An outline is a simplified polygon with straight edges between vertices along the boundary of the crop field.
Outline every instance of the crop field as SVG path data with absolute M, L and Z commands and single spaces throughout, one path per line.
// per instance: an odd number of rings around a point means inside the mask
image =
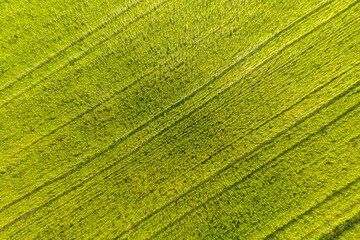
M 360 239 L 360 0 L 80 0 L 0 0 L 0 240 L 51 239 L 243 239 L 247 240 L 258 239 Z

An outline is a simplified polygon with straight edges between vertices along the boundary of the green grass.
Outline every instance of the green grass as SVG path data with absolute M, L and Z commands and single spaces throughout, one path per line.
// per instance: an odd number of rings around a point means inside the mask
M 0 31 L 0 190 L 0 239 L 295 239 L 355 239 L 359 235 L 360 123 L 360 65 L 360 2 L 355 0 L 237 1 L 228 0 L 184 1 L 159 0 L 153 1 L 89 1 L 85 2 L 53 1 L 45 4 L 35 1 L 2 2 L 0 26 L 8 26 Z

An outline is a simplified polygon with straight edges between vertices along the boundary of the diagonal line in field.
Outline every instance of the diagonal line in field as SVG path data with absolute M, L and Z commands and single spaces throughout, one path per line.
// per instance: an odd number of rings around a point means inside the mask
M 113 16 L 93 29 L 89 31 L 84 34 L 79 38 L 77 40 L 73 41 L 69 44 L 54 54 L 49 57 L 44 61 L 36 65 L 31 69 L 23 74 L 19 76 L 13 81 L 9 83 L 2 88 L 0 89 L 0 93 L 11 87 L 15 84 L 20 81 L 24 78 L 31 74 L 35 71 L 48 63 L 76 44 L 77 44 L 83 41 L 90 36 L 115 20 L 121 15 L 137 5 L 144 0 L 139 0 L 134 3 L 131 4 L 124 9 L 119 12 L 115 14 L 112 14 Z
M 326 87 L 355 68 L 360 65 L 360 62 L 359 62 L 335 77 L 334 77 L 329 81 L 323 85 L 320 86 L 304 96 L 296 102 L 280 112 L 276 114 L 270 118 L 249 131 L 239 138 L 224 146 L 220 149 L 222 150 L 232 145 L 233 142 L 236 142 L 241 140 L 245 137 L 260 129 L 262 127 L 266 125 L 280 116 L 296 107 L 299 104 L 308 98 L 312 95 L 318 92 Z M 198 165 L 202 165 L 206 163 L 212 156 L 209 156 L 209 157 L 191 169 L 191 170 L 195 169 Z M 214 154 L 214 155 L 218 153 L 219 151 Z
M 313 213 L 318 208 L 322 206 L 328 202 L 332 200 L 341 194 L 348 189 L 349 189 L 355 185 L 360 182 L 360 176 L 354 180 L 349 183 L 348 183 L 343 187 L 335 191 L 331 194 L 329 195 L 322 201 L 313 206 L 301 214 L 295 217 L 285 224 L 279 227 L 265 237 L 264 236 L 264 240 L 266 240 L 273 239 L 276 235 L 285 230 L 291 227 L 291 225 L 298 221 L 298 220 L 303 218 L 307 215 Z
M 212 178 L 221 173 L 222 172 L 217 172 L 194 187 L 190 188 L 189 190 L 175 198 L 158 209 L 148 215 L 134 224 L 128 229 L 122 232 L 116 239 L 120 237 L 141 224 L 171 204 L 176 202 L 180 199 L 188 194 L 193 191 L 200 186 L 211 180 Z M 274 58 L 279 54 L 286 50 L 289 47 L 293 45 L 309 35 L 319 29 L 323 26 L 349 9 L 359 2 L 358 0 L 351 4 L 346 8 L 330 18 L 326 21 L 317 26 L 313 29 L 287 45 L 281 50 L 277 53 L 259 65 L 253 70 L 250 73 L 258 69 Z M 246 153 L 242 158 L 235 162 L 231 163 L 232 164 L 227 166 L 224 168 L 228 168 L 235 164 L 242 159 L 252 154 L 252 153 L 274 141 L 278 137 L 292 129 L 292 127 L 278 134 L 273 138 L 267 141 L 266 141 L 259 145 L 250 152 Z M 244 77 L 245 79 L 248 74 L 242 78 L 238 81 L 234 83 L 229 87 L 211 99 L 203 105 L 199 107 L 199 109 L 195 109 L 191 114 L 196 112 L 201 108 L 216 99 L 220 95 L 228 91 L 232 87 L 240 82 Z M 310 114 L 296 123 L 297 124 L 292 126 L 295 127 L 300 124 L 307 119 L 314 116 Z M 349 91 L 358 86 L 360 82 L 358 82 L 350 88 L 348 90 Z M 319 111 L 328 106 L 325 104 L 317 110 Z M 346 95 L 347 91 L 341 93 L 339 98 Z M 338 95 L 335 99 L 335 101 L 331 100 L 329 105 L 337 100 Z M 315 115 L 317 111 L 311 113 Z M 223 171 L 227 169 L 223 169 L 219 171 Z
M 46 76 L 37 81 L 26 88 L 19 92 L 8 100 L 5 101 L 0 104 L 0 109 L 4 107 L 25 93 L 29 91 L 41 83 L 48 79 L 54 75 L 67 67 L 68 65 L 73 63 L 81 59 L 91 52 L 92 50 L 106 42 L 110 39 L 121 33 L 125 28 L 133 24 L 142 18 L 150 14 L 155 11 L 163 5 L 170 0 L 165 0 L 160 3 L 148 11 L 137 17 L 126 25 L 121 27 L 121 28 L 116 31 L 109 36 L 100 41 L 95 44 L 90 48 L 83 52 L 79 55 L 68 61 L 62 66 L 59 68 L 55 70 Z
M 346 233 L 356 228 L 360 223 L 360 211 L 357 211 L 357 212 L 354 216 L 342 223 L 336 226 L 331 232 L 323 234 L 319 239 L 322 240 L 338 239 Z M 352 208 L 357 207 L 359 206 L 359 202 L 354 204 L 353 204 Z M 351 209 L 351 208 L 346 211 L 347 212 L 353 209 Z
M 24 214 L 6 225 L 0 229 L 0 232 L 4 231 L 14 224 L 38 211 L 39 210 L 45 207 L 71 192 L 77 189 L 97 176 L 112 168 L 125 159 L 136 153 L 159 136 L 175 125 L 184 120 L 208 105 L 209 104 L 238 84 L 251 73 L 264 65 L 287 49 L 317 30 L 349 8 L 349 7 L 330 18 L 310 31 L 285 46 L 279 51 L 252 70 L 239 80 L 235 82 L 203 104 L 178 120 L 173 124 L 164 129 L 141 145 L 139 147 L 117 161 L 105 168 L 101 170 L 89 178 L 80 183 L 40 206 Z M 248 54 L 222 72 L 207 83 L 190 94 L 178 102 L 162 112 L 133 131 L 126 136 L 120 139 L 106 149 L 90 158 L 86 161 L 79 164 L 74 168 L 66 173 L 50 181 L 39 187 L 39 188 L 36 192 L 53 183 L 65 178 L 71 174 L 78 171 L 91 162 L 96 158 L 101 156 L 118 146 L 121 143 L 126 140 L 132 135 L 140 131 L 152 123 L 172 110 L 193 98 L 196 94 L 209 86 L 216 81 L 257 52 L 270 43 L 272 41 L 266 41 L 260 45 Z M 304 20 L 322 9 L 323 6 L 320 7 L 312 11 L 300 19 Z M 276 36 L 277 36 L 289 29 L 287 26 L 286 28 L 277 33 Z M 34 193 L 29 193 L 26 198 L 31 196 Z M 292 27 L 295 24 L 291 24 Z M 296 21 L 298 24 L 299 20 Z M 126 231 L 132 230 L 130 229 Z
M 80 118 L 84 115 L 95 110 L 95 109 L 99 107 L 103 104 L 109 101 L 118 94 L 125 91 L 139 81 L 147 76 L 152 74 L 156 69 L 142 76 L 134 82 L 124 88 L 117 91 L 112 95 L 108 98 L 92 107 L 86 111 L 80 114 L 62 125 L 51 131 L 47 134 L 43 136 L 29 145 L 25 147 L 11 156 L 13 157 L 25 150 L 31 147 L 47 137 L 53 134 L 59 130 L 63 128 Z M 0 209 L 0 213 L 4 211 L 24 199 L 25 199 L 39 191 L 45 187 L 51 185 L 51 184 L 60 180 L 72 173 L 74 169 L 73 169 L 68 172 L 50 181 L 45 182 L 45 183 L 28 193 L 21 197 L 17 199 Z M 222 25 L 204 37 L 198 40 L 197 43 L 198 43 L 204 40 L 212 34 L 220 29 L 225 26 Z M 90 162 L 84 162 L 86 163 L 81 163 L 75 166 L 75 171 L 79 171 L 78 167 L 83 167 Z M 172 69 L 169 70 L 174 70 L 178 68 L 184 64 L 184 62 L 181 62 Z M 128 134 L 132 135 L 137 132 L 131 132 Z M 228 23 L 224 24 L 227 25 Z
M 189 171 L 191 171 L 195 169 L 199 166 L 204 164 L 208 161 L 215 155 L 222 151 L 233 144 L 233 142 L 239 141 L 245 137 L 246 136 L 256 131 L 262 127 L 269 123 L 278 117 L 294 108 L 294 107 L 302 102 L 306 99 L 311 95 L 316 93 L 338 79 L 339 78 L 343 76 L 353 69 L 359 65 L 360 65 L 360 63 L 356 64 L 332 79 L 324 85 L 320 86 L 309 93 L 305 96 L 304 96 L 294 104 L 283 110 L 279 113 L 275 115 L 261 124 L 258 125 L 258 126 L 247 133 L 244 133 L 244 136 L 243 136 L 220 148 L 219 151 L 215 152 L 214 154 L 210 156 L 200 163 L 191 168 Z M 149 196 L 149 192 L 148 194 L 145 194 L 145 196 Z M 177 178 L 173 181 L 175 181 L 179 178 Z M 180 176 L 184 176 L 184 173 L 183 175 Z
M 235 183 L 227 187 L 223 188 L 222 191 L 217 193 L 213 196 L 209 198 L 204 202 L 198 205 L 175 220 L 157 232 L 149 238 L 153 238 L 165 231 L 172 226 L 188 216 L 199 209 L 207 203 L 221 196 L 228 191 L 250 178 L 255 174 L 268 167 L 275 163 L 275 167 L 279 162 L 275 162 L 280 158 L 298 147 L 302 144 L 308 141 L 313 137 L 320 133 L 324 132 L 328 128 L 349 114 L 354 111 L 360 106 L 360 102 L 350 108 L 342 114 L 335 119 L 330 122 L 319 129 L 314 133 L 310 134 L 305 138 L 298 142 L 294 144 L 289 148 L 285 150 L 278 155 L 256 169 Z M 289 128 L 276 135 L 275 137 L 267 141 L 268 143 L 273 139 L 277 139 L 277 135 L 282 135 L 285 131 L 288 132 L 288 129 L 291 129 L 296 126 L 303 122 L 310 117 L 314 115 L 318 112 L 329 106 L 338 99 L 344 96 L 343 93 L 347 92 L 351 90 L 360 85 L 360 81 L 354 85 L 350 88 L 333 99 L 328 103 L 322 106 L 316 110 L 312 113 L 306 116 L 305 120 L 303 118 Z M 257 147 L 247 154 L 244 155 L 237 159 L 202 182 L 194 187 L 195 189 L 209 181 L 216 176 L 233 166 L 238 162 L 243 159 L 248 157 L 258 150 L 263 147 Z
M 102 101 L 102 102 L 95 105 L 90 108 L 67 122 L 59 126 L 53 130 L 46 134 L 40 137 L 40 138 L 19 150 L 19 151 L 10 156 L 10 158 L 12 158 L 41 141 L 45 138 L 50 136 L 59 130 L 65 127 L 80 118 L 84 115 L 93 111 L 105 103 L 109 101 L 115 97 L 115 96 L 120 94 L 128 89 L 144 78 L 150 75 L 155 72 L 158 68 L 159 67 L 155 67 L 154 69 L 143 75 L 133 82 L 126 86 L 124 88 L 114 92 L 112 95 Z M 227 25 L 231 23 L 231 21 L 227 23 L 212 31 L 205 36 L 203 37 L 199 37 L 194 43 L 198 44 L 199 43 L 218 31 Z M 178 51 L 173 51 L 169 53 L 172 54 L 179 51 L 178 49 Z M 180 63 L 179 65 L 175 66 L 175 68 L 179 67 L 180 64 L 182 65 L 184 63 Z M 0 214 L 2 212 L 1 208 L 0 210 Z M 174 57 L 176 58 L 178 55 Z M 194 41 L 196 38 L 195 36 Z

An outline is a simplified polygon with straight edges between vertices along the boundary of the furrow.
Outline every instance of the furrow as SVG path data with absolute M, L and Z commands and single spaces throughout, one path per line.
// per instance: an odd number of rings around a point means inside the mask
M 70 64 L 72 64 L 77 61 L 81 59 L 91 52 L 92 50 L 106 42 L 110 39 L 116 36 L 122 32 L 125 28 L 133 24 L 138 21 L 142 18 L 150 14 L 158 9 L 170 0 L 165 0 L 160 3 L 148 11 L 137 17 L 126 25 L 117 30 L 109 36 L 98 42 L 88 49 L 76 57 L 66 62 L 64 65 L 57 69 L 52 72 L 48 75 L 32 84 L 28 87 L 21 91 L 17 94 L 12 97 L 8 100 L 4 101 L 0 106 L 0 109 L 12 102 L 22 95 L 48 79 L 52 76 L 64 69 Z
M 266 45 L 273 40 L 281 35 L 282 32 L 290 29 L 296 25 L 307 19 L 309 16 L 313 15 L 321 10 L 327 6 L 333 3 L 336 0 L 330 0 L 319 7 L 310 12 L 304 16 L 300 18 L 299 19 L 288 26 L 281 31 L 276 34 L 275 35 L 264 42 L 264 46 L 263 46 L 258 50 L 260 50 Z M 238 53 L 239 55 L 239 50 L 232 55 L 232 57 L 235 57 Z
M 357 104 L 347 110 L 342 114 L 335 119 L 330 122 L 319 129 L 316 132 L 309 135 L 305 138 L 298 142 L 294 144 L 289 148 L 284 151 L 247 175 L 245 176 L 235 183 L 227 187 L 223 188 L 223 190 L 217 193 L 213 196 L 209 198 L 204 202 L 198 205 L 178 218 L 174 221 L 170 223 L 150 237 L 151 240 L 156 237 L 191 214 L 196 211 L 209 202 L 221 196 L 226 192 L 232 189 L 246 180 L 250 178 L 255 174 L 266 168 L 271 166 L 275 166 L 278 164 L 277 160 L 281 157 L 292 151 L 318 134 L 324 132 L 328 128 L 333 125 L 338 121 L 345 117 L 349 114 L 354 111 L 360 106 L 360 101 Z M 213 178 L 226 170 L 241 160 L 251 155 L 252 154 L 246 154 L 237 159 L 236 160 L 217 172 L 213 175 L 198 185 L 193 188 L 198 188 L 200 184 L 202 185 L 209 181 Z M 340 94 L 335 98 L 312 113 L 304 118 L 298 121 L 297 123 L 290 127 L 291 129 L 307 119 L 311 114 L 312 116 L 319 112 L 323 109 L 330 105 L 342 96 L 346 95 Z M 265 142 L 255 148 L 257 149 L 250 152 L 253 153 L 258 150 L 263 146 Z M 284 131 L 274 137 L 282 135 L 285 131 L 287 132 L 289 128 Z M 360 82 L 357 82 L 354 86 L 359 86 Z M 346 92 L 350 89 L 352 90 L 354 87 L 350 87 Z
M 49 185 L 67 177 L 73 173 L 78 171 L 98 157 L 103 155 L 110 150 L 115 148 L 120 144 L 128 139 L 133 135 L 145 128 L 174 109 L 193 98 L 196 94 L 210 86 L 213 83 L 225 75 L 230 71 L 250 57 L 261 49 L 266 45 L 270 43 L 270 41 L 266 41 L 260 45 L 251 52 L 229 67 L 217 76 L 178 102 L 157 115 L 111 145 L 107 148 L 91 157 L 84 162 L 79 163 L 76 167 L 64 174 L 52 180 L 46 182 L 31 192 L 16 200 L 1 209 L 0 213 L 22 200 L 29 197 Z M 299 41 L 316 30 L 314 29 L 291 43 L 286 45 L 278 52 L 252 70 L 239 80 L 235 82 L 221 92 L 216 95 L 206 102 L 178 120 L 155 135 L 137 148 L 136 149 L 114 163 L 92 176 L 91 179 L 116 165 L 120 162 L 137 152 L 169 129 L 186 119 L 206 106 L 218 98 L 218 96 L 225 93 L 235 86 L 250 74 L 258 69 L 269 61 L 274 58 Z M 301 18 L 303 20 L 309 17 L 318 11 L 313 11 Z M 277 36 L 289 29 L 288 27 L 279 32 Z M 330 18 L 327 22 L 331 20 Z
M 243 136 L 231 142 L 227 145 L 221 148 L 224 149 L 230 146 L 235 142 L 239 141 L 243 139 L 250 134 L 257 131 L 258 130 L 264 126 L 268 124 L 280 116 L 293 109 L 298 105 L 308 98 L 312 95 L 320 91 L 335 81 L 349 72 L 353 69 L 360 65 L 360 63 L 358 63 L 353 66 L 332 79 L 328 82 L 325 84 L 320 86 L 304 96 L 295 103 L 293 104 L 287 108 L 276 114 L 267 120 L 260 124 L 254 128 L 253 128 Z M 205 163 L 213 156 L 212 155 L 191 169 L 191 170 L 195 169 L 198 165 L 201 165 Z M 217 152 L 214 154 L 215 155 L 219 152 Z
M 69 44 L 54 54 L 49 57 L 44 61 L 38 64 L 28 71 L 23 74 L 19 76 L 13 81 L 9 83 L 0 89 L 0 93 L 10 88 L 15 84 L 31 74 L 35 71 L 48 63 L 66 51 L 73 46 L 83 41 L 99 30 L 103 28 L 108 24 L 112 22 L 121 15 L 140 3 L 141 2 L 145 0 L 137 0 L 136 2 L 131 4 L 124 9 L 117 13 L 113 13 L 111 18 L 97 26 L 97 27 L 87 32 L 81 36 L 81 37 L 74 41 Z
M 319 239 L 321 240 L 325 240 L 338 239 L 347 232 L 350 231 L 360 224 L 360 210 L 356 215 L 349 219 L 345 222 L 339 225 L 329 233 L 324 235 Z
M 12 157 L 31 147 L 46 138 L 53 134 L 59 130 L 67 126 L 78 119 L 87 114 L 93 111 L 97 108 L 103 104 L 107 102 L 116 95 L 127 90 L 129 88 L 145 77 L 151 74 L 153 72 L 151 72 L 144 75 L 143 76 L 124 88 L 116 92 L 108 98 L 101 102 L 74 118 L 62 125 L 53 130 L 47 134 L 43 136 L 31 144 L 26 147 L 22 149 L 14 155 Z M 66 173 L 50 181 L 45 182 L 44 184 L 39 187 L 38 187 L 27 194 L 19 198 L 0 209 L 0 213 L 6 210 L 15 204 L 26 198 L 27 198 L 36 193 L 47 186 L 51 185 L 53 183 L 65 178 L 67 176 L 76 171 L 79 167 L 87 165 L 86 164 L 86 162 L 78 164 L 75 168 L 74 168 Z
M 128 89 L 137 83 L 142 79 L 154 73 L 157 68 L 156 68 L 147 73 L 124 88 L 120 90 L 116 91 L 110 96 L 104 100 L 100 103 L 97 104 L 65 123 L 56 128 L 48 133 L 44 135 L 32 143 L 27 146 L 26 146 L 19 151 L 13 154 L 13 155 L 9 157 L 12 158 L 31 147 L 35 145 L 39 142 L 55 133 L 59 130 L 65 127 L 83 116 L 89 113 L 94 111 L 96 109 L 112 99 L 116 96 L 120 94 Z M 221 26 L 220 27 L 201 38 L 201 37 L 196 41 L 194 42 L 197 44 L 209 37 L 213 34 L 218 31 L 222 28 L 231 23 L 231 21 Z M 171 51 L 170 54 L 174 53 L 176 51 Z M 188 61 L 192 61 L 193 57 Z M 0 210 L 0 214 L 1 212 L 3 210 Z
M 199 187 L 210 181 L 210 180 L 234 165 L 241 160 L 251 155 L 263 147 L 275 141 L 279 137 L 286 133 L 329 106 L 333 103 L 347 94 L 360 85 L 360 82 L 358 82 L 351 87 L 334 98 L 329 102 L 325 104 L 310 114 L 300 120 L 290 127 L 274 136 L 273 138 L 262 143 L 249 152 L 244 155 L 228 165 L 224 168 L 218 171 L 213 175 L 204 180 L 184 193 L 178 196 L 172 200 L 135 223 L 133 226 L 119 234 L 115 239 L 119 238 L 131 230 L 135 228 L 168 206 L 176 202 L 180 199 L 187 195 Z M 242 79 L 246 78 L 251 72 L 255 71 L 280 54 L 293 45 L 320 28 L 349 9 L 356 5 L 360 1 L 358 0 L 351 4 L 346 8 L 313 29 L 300 37 L 286 46 L 274 55 L 267 59 L 246 75 L 212 98 L 208 101 L 185 116 L 190 116 L 209 104 L 213 101 L 219 97 L 217 96 L 224 94 L 234 86 L 240 83 Z M 226 74 L 224 72 L 230 72 L 229 68 L 234 68 L 237 62 L 226 70 L 218 76 L 223 76 Z M 173 124 L 176 125 L 179 121 L 183 121 L 181 119 Z
M 360 177 L 359 177 L 352 181 L 342 188 L 335 191 L 332 194 L 327 196 L 324 200 L 313 206 L 303 213 L 295 217 L 290 221 L 284 225 L 276 229 L 271 233 L 264 238 L 265 240 L 270 239 L 274 239 L 276 235 L 285 230 L 286 229 L 290 228 L 292 224 L 293 224 L 300 219 L 304 218 L 305 216 L 313 213 L 318 208 L 333 200 L 344 192 L 360 182 Z
M 308 98 L 312 95 L 318 92 L 322 89 L 329 85 L 337 79 L 343 76 L 350 71 L 359 65 L 360 65 L 360 63 L 357 63 L 357 64 L 348 69 L 332 79 L 324 85 L 320 86 L 309 93 L 287 108 L 276 114 L 269 119 L 262 123 L 257 126 L 250 131 L 246 133 L 241 137 L 237 139 L 234 140 L 228 144 L 222 147 L 216 152 L 207 158 L 203 161 L 199 163 L 195 166 L 190 169 L 189 171 L 191 171 L 195 169 L 199 166 L 206 163 L 209 160 L 220 152 L 229 147 L 235 142 L 239 141 L 252 133 L 257 131 L 258 130 L 262 127 L 274 120 L 285 113 L 289 111 Z M 154 211 L 138 222 L 133 225 L 133 226 L 122 233 L 121 235 L 123 235 L 132 230 L 136 229 L 141 223 L 145 222 L 145 220 L 150 218 L 154 215 L 160 211 Z M 179 176 L 179 178 L 185 175 L 186 175 L 186 173 Z M 175 202 L 171 201 L 167 206 Z M 162 209 L 166 208 L 164 206 L 160 208 Z M 176 198 L 177 201 L 181 198 Z M 150 194 L 149 192 L 146 196 Z M 176 177 L 175 182 L 177 178 Z

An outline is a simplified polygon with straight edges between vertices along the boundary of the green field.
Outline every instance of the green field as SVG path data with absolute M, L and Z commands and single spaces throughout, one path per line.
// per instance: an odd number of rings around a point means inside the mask
M 76 239 L 291 239 L 360 239 L 360 0 L 81 0 L 0 0 L 0 239 Z

